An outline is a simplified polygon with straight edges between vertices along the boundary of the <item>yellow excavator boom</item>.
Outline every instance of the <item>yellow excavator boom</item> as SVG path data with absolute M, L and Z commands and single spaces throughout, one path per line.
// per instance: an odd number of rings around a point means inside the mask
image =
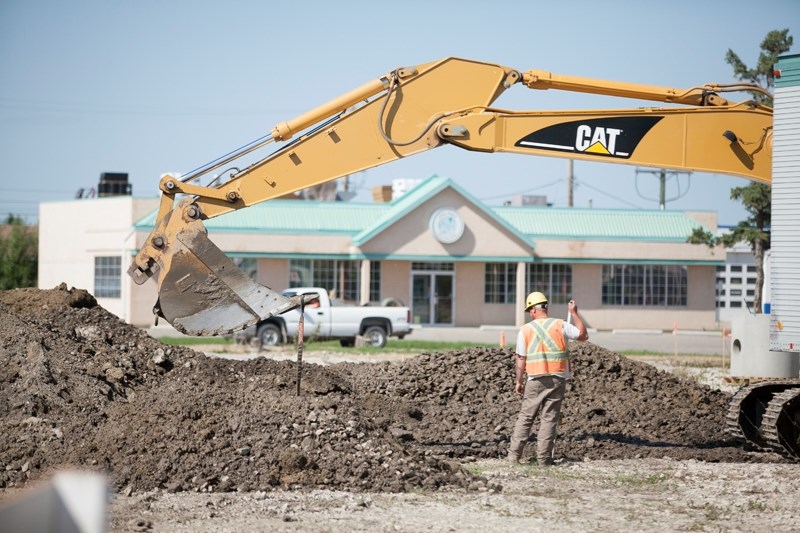
M 473 151 L 507 152 L 735 175 L 769 184 L 772 160 L 772 109 L 750 101 L 730 102 L 719 93 L 760 90 L 757 86 L 745 84 L 720 85 L 710 84 L 687 89 L 679 89 L 555 75 L 545 71 L 520 71 L 500 65 L 455 58 L 395 70 L 294 119 L 277 124 L 266 139 L 182 177 L 166 176 L 160 182 L 162 197 L 155 227 L 128 270 L 137 284 L 157 276 L 159 299 L 153 311 L 187 334 L 210 335 L 235 331 L 300 304 L 250 280 L 209 240 L 202 221 L 446 144 Z M 513 111 L 490 107 L 503 92 L 518 83 L 537 90 L 549 89 L 582 92 L 667 103 L 672 106 L 609 110 L 550 111 Z M 218 185 L 202 186 L 191 182 L 267 144 L 291 140 L 282 147 Z

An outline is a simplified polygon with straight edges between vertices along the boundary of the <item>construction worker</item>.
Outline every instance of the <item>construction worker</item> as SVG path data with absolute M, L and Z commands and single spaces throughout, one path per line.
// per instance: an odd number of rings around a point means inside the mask
M 517 336 L 516 357 L 516 373 L 515 392 L 523 397 L 521 408 L 513 432 L 508 454 L 508 460 L 519 462 L 531 431 L 534 420 L 539 411 L 539 428 L 537 436 L 537 462 L 541 466 L 553 464 L 553 454 L 558 421 L 565 392 L 565 383 L 571 376 L 569 354 L 567 344 L 568 339 L 584 341 L 588 339 L 588 332 L 578 312 L 577 304 L 571 299 L 568 304 L 568 310 L 571 318 L 570 322 L 548 316 L 548 299 L 542 292 L 532 292 L 526 298 L 525 311 L 530 313 L 532 321 L 522 326 Z

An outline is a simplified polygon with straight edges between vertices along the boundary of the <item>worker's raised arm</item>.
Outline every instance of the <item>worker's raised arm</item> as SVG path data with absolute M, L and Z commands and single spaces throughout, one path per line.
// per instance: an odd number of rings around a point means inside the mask
M 568 304 L 568 310 L 571 315 L 572 322 L 579 331 L 580 333 L 578 337 L 574 340 L 582 341 L 586 341 L 589 337 L 587 329 L 582 319 L 579 314 L 577 304 L 574 300 L 570 300 Z

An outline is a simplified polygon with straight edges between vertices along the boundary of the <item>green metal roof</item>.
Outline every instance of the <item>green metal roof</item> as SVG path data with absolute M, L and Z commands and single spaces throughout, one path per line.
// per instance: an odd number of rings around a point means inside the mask
M 321 201 L 286 200 L 272 200 L 205 221 L 205 226 L 211 231 L 246 233 L 334 233 L 355 234 L 383 216 L 387 209 L 386 204 L 370 204 Z M 137 230 L 148 231 L 155 226 L 155 211 L 135 224 Z
M 601 209 L 534 207 L 490 207 L 482 204 L 449 179 L 433 176 L 391 203 L 366 203 L 290 200 L 272 200 L 205 221 L 206 228 L 213 232 L 305 234 L 337 234 L 352 235 L 353 245 L 360 246 L 403 218 L 420 205 L 446 188 L 452 188 L 476 208 L 495 220 L 511 234 L 532 246 L 535 239 L 588 240 L 627 240 L 669 242 L 684 242 L 699 223 L 682 212 L 676 211 L 621 210 Z M 135 230 L 149 231 L 154 227 L 156 210 L 135 224 Z
M 520 232 L 539 239 L 592 240 L 625 240 L 685 242 L 695 227 L 700 227 L 699 223 L 682 212 L 676 211 L 660 211 L 532 207 L 495 207 L 494 211 Z

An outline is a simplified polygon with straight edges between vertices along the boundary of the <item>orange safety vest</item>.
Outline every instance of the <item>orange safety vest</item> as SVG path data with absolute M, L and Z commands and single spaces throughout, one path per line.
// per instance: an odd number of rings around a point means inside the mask
M 563 320 L 554 318 L 533 320 L 522 327 L 526 359 L 526 372 L 529 377 L 549 374 L 564 375 L 570 371 L 569 354 L 566 344 L 566 340 L 563 330 Z

